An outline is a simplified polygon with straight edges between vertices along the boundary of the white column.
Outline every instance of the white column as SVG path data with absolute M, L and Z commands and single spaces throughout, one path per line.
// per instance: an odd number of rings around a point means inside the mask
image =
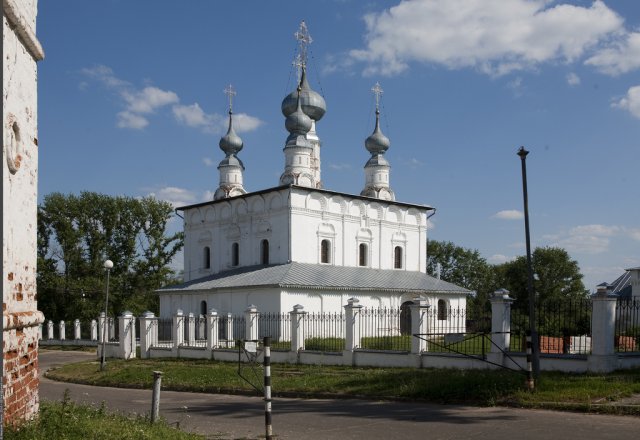
M 509 297 L 509 291 L 505 289 L 497 289 L 492 295 L 490 299 L 491 305 L 491 338 L 492 342 L 491 349 L 491 353 L 501 353 L 509 350 L 510 342 L 511 320 L 511 304 L 514 300 Z
M 43 327 L 42 323 L 38 325 L 38 339 L 39 341 L 43 339 Z
M 413 299 L 413 303 L 410 307 L 411 319 L 411 330 L 412 334 L 411 353 L 416 354 L 420 354 L 423 352 L 428 351 L 427 336 L 429 325 L 429 310 L 430 306 L 424 297 L 418 297 Z M 412 335 L 420 335 L 420 337 L 414 336 Z
M 64 340 L 66 339 L 65 330 L 65 324 L 64 320 L 61 320 L 59 324 L 59 338 L 60 340 Z
M 195 344 L 195 316 L 193 313 L 189 313 L 187 317 L 187 345 L 190 346 L 194 346 Z
M 74 322 L 74 339 L 76 340 L 80 340 L 81 338 L 81 329 L 80 320 L 78 319 L 77 318 Z
M 107 342 L 111 340 L 115 339 L 115 319 L 113 318 L 109 318 L 107 319 L 108 327 L 107 331 L 108 335 Z
M 245 340 L 258 340 L 259 334 L 259 313 L 255 305 L 249 305 L 244 313 L 245 319 Z
M 98 334 L 98 340 L 101 344 L 102 343 L 105 337 L 105 332 L 106 320 L 105 313 L 103 312 L 102 311 L 99 317 Z M 107 339 L 108 341 L 108 335 L 106 335 Z
M 136 357 L 136 341 L 135 318 L 131 311 L 126 311 L 118 318 L 119 332 L 119 337 L 120 357 L 127 360 Z
M 602 372 L 613 371 L 617 366 L 617 357 L 615 353 L 614 343 L 615 335 L 615 316 L 617 297 L 608 295 L 605 287 L 601 287 L 593 298 L 592 323 L 592 353 L 588 361 L 590 371 Z
M 297 352 L 305 350 L 304 320 L 307 313 L 302 305 L 296 304 L 290 313 L 291 339 L 291 346 L 290 350 L 293 352 Z
M 184 317 L 184 312 L 179 308 L 173 318 L 173 324 L 172 329 L 173 333 L 174 349 L 184 344 L 184 324 L 185 326 Z
M 91 322 L 90 327 L 91 325 L 91 341 L 97 341 L 98 339 L 98 333 L 97 322 L 94 318 Z
M 207 347 L 210 351 L 219 346 L 219 331 L 218 333 L 219 319 L 217 310 L 212 308 L 207 316 L 208 321 L 207 340 Z
M 153 313 L 149 311 L 145 311 L 139 319 L 140 325 L 140 358 L 145 359 L 150 357 L 150 348 L 157 344 L 158 332 L 157 319 Z
M 360 319 L 360 314 L 362 307 L 359 303 L 359 300 L 355 298 L 349 298 L 347 306 L 344 306 L 345 312 L 345 323 L 346 327 L 345 332 L 345 351 L 349 352 L 353 352 L 355 349 L 360 347 L 360 327 L 359 323 Z
M 233 346 L 234 344 L 233 323 L 233 316 L 231 313 L 227 313 L 227 320 L 225 324 L 226 335 L 227 343 L 227 347 Z
M 48 320 L 47 325 L 47 334 L 48 334 L 47 338 L 50 340 L 54 339 L 54 323 L 50 320 Z

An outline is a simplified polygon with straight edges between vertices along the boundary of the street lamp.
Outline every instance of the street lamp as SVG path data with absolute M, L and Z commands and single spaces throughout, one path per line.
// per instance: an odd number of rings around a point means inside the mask
M 106 271 L 106 293 L 104 315 L 103 331 L 102 340 L 102 351 L 101 358 L 100 371 L 104 371 L 106 362 L 105 359 L 105 353 L 107 334 L 108 318 L 108 314 L 107 310 L 108 306 L 109 286 L 109 281 L 110 271 L 113 267 L 113 262 L 110 260 L 106 260 L 104 263 L 104 267 Z

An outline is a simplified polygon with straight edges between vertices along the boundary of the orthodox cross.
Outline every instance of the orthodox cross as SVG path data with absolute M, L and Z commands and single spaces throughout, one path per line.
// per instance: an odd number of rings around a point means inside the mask
M 302 20 L 299 27 L 298 31 L 293 34 L 298 42 L 299 48 L 299 60 L 302 64 L 302 66 L 305 66 L 307 61 L 307 51 L 308 47 L 313 41 L 308 31 L 306 24 L 304 20 Z
M 234 88 L 230 83 L 224 90 L 223 92 L 228 96 L 229 102 L 229 111 L 233 111 L 232 110 L 233 97 L 237 94 Z
M 379 110 L 379 106 L 380 98 L 381 96 L 384 92 L 379 83 L 378 81 L 371 90 L 374 94 L 376 98 L 376 110 Z
M 297 83 L 299 83 L 301 79 L 301 74 L 304 63 L 300 54 L 297 54 L 292 64 L 296 69 L 297 75 Z

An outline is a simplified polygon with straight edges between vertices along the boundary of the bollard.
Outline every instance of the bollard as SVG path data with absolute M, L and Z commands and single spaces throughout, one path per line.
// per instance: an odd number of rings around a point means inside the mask
M 161 384 L 162 372 L 158 371 L 153 371 L 153 378 L 154 380 L 152 396 L 151 423 L 155 423 L 159 417 L 159 407 Z
M 263 337 L 264 353 L 264 389 L 265 411 L 265 417 L 266 439 L 269 440 L 273 439 L 271 413 L 271 383 L 270 360 L 270 337 Z

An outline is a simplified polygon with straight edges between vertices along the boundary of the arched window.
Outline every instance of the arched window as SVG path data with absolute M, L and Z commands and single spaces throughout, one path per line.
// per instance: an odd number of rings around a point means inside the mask
M 358 258 L 358 262 L 359 266 L 367 266 L 367 245 L 364 243 L 360 243 L 362 244 L 359 244 Z
M 439 299 L 437 305 L 437 319 L 440 320 L 447 320 L 447 304 L 445 300 Z
M 232 246 L 232 266 L 238 266 L 239 264 L 239 244 L 237 243 L 233 243 Z
M 403 251 L 402 247 L 398 246 L 397 245 L 394 249 L 394 268 L 399 269 L 403 268 Z
M 206 316 L 207 312 L 207 302 L 205 301 L 201 301 L 200 306 L 200 315 Z
M 269 264 L 269 244 L 268 240 L 265 239 L 261 241 L 261 264 L 265 265 Z
M 206 269 L 210 269 L 211 265 L 210 247 L 206 246 L 205 246 L 203 250 L 203 268 Z
M 412 301 L 407 301 L 402 304 L 400 310 L 400 330 L 402 335 L 410 335 L 412 331 L 411 314 L 411 310 L 410 306 L 414 304 Z
M 321 241 L 321 263 L 330 263 L 330 241 L 326 239 L 325 239 Z

